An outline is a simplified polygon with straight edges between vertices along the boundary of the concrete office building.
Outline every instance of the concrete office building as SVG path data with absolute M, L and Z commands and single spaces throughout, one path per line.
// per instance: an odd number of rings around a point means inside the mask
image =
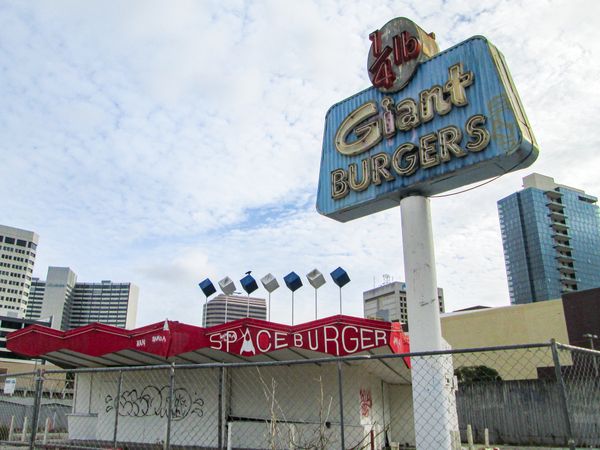
M 38 240 L 38 235 L 33 232 L 7 226 L 0 225 L 0 314 L 15 317 L 24 317 L 28 303 Z
M 204 308 L 204 326 L 212 326 L 221 324 L 227 322 L 248 317 L 259 319 L 266 320 L 266 302 L 264 298 L 259 298 L 233 295 L 229 296 L 220 294 L 208 301 Z M 227 319 L 224 318 L 227 310 Z
M 51 319 L 54 328 L 61 329 L 69 329 L 70 312 L 73 301 L 73 293 L 77 277 L 75 273 L 68 268 L 58 267 L 49 267 L 47 275 L 46 281 L 42 281 L 35 279 L 32 285 L 33 294 L 27 312 L 27 318 L 34 319 Z
M 557 184 L 552 178 L 534 173 L 522 179 L 524 189 L 498 201 L 498 207 L 511 304 L 520 304 L 555 299 L 566 293 L 600 287 L 600 219 L 598 213 L 597 198 L 575 188 Z
M 66 330 L 97 322 L 129 329 L 135 327 L 139 290 L 133 283 L 115 283 L 107 280 L 96 283 L 85 283 L 77 282 L 77 275 L 68 267 L 49 267 L 46 281 L 34 280 L 32 286 L 32 294 L 26 316 L 30 319 L 52 318 L 52 328 Z
M 367 318 L 379 319 L 387 321 L 398 321 L 404 324 L 408 324 L 408 317 L 406 293 L 406 287 L 405 283 L 395 281 L 364 292 L 363 295 L 364 317 Z M 440 312 L 445 312 L 443 289 L 438 288 L 438 296 Z
M 128 282 L 113 282 L 109 280 L 93 283 L 76 283 L 73 295 L 73 300 L 70 312 L 69 329 L 79 327 L 94 322 L 98 322 L 128 329 L 134 328 L 136 324 L 137 310 L 137 305 L 139 294 L 138 286 Z
M 26 312 L 26 319 L 38 318 L 42 318 L 41 310 L 46 287 L 46 283 L 35 276 L 32 280 L 30 289 L 29 300 Z

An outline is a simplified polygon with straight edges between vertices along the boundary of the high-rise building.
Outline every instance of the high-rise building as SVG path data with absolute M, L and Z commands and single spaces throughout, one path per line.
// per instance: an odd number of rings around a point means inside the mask
M 560 298 L 563 293 L 600 287 L 600 221 L 596 197 L 587 194 L 582 190 L 555 183 L 553 178 L 534 173 L 522 179 L 524 189 L 498 201 L 498 208 L 511 304 L 520 304 Z
M 134 284 L 126 282 L 122 283 L 116 283 L 106 280 L 95 283 L 87 283 L 77 282 L 77 275 L 69 267 L 49 267 L 46 281 L 33 280 L 31 297 L 26 317 L 32 319 L 51 318 L 52 328 L 66 330 L 97 322 L 129 329 L 135 327 L 139 290 Z
M 231 321 L 248 317 L 259 319 L 266 320 L 266 303 L 265 299 L 252 297 L 231 295 L 231 296 L 220 294 L 208 301 L 208 303 L 203 307 L 205 320 L 203 321 L 206 327 L 222 324 Z
M 30 319 L 34 317 L 38 318 L 42 317 L 41 312 L 46 283 L 38 278 L 34 277 L 31 283 L 29 298 L 28 304 L 26 312 L 26 318 Z
M 74 328 L 94 322 L 99 322 L 124 328 L 130 329 L 135 327 L 137 314 L 137 306 L 139 291 L 137 286 L 128 282 L 113 282 L 109 280 L 104 280 L 100 282 L 88 283 L 75 283 L 69 319 L 69 328 Z
M 364 317 L 367 318 L 379 319 L 387 321 L 398 321 L 404 324 L 408 324 L 408 316 L 406 290 L 406 284 L 403 282 L 394 281 L 367 291 L 363 292 Z M 438 297 L 440 312 L 445 312 L 443 289 L 438 288 Z
M 67 267 L 49 267 L 44 288 L 44 292 L 40 310 L 40 318 L 51 318 L 53 327 L 59 329 L 68 329 L 73 328 L 70 324 L 71 315 L 70 314 L 73 302 L 73 295 L 77 278 L 75 273 Z M 29 310 L 33 312 L 33 308 L 37 309 L 37 305 L 32 302 L 31 307 L 27 312 L 29 317 Z
M 7 226 L 0 225 L 0 314 L 15 317 L 24 317 L 28 303 L 38 240 L 38 235 L 33 232 Z

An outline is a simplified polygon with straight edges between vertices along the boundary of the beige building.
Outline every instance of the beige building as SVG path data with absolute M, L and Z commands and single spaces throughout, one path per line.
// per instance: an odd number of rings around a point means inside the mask
M 444 339 L 455 349 L 546 343 L 553 338 L 562 343 L 569 343 L 569 338 L 562 299 L 503 307 L 479 309 L 443 314 L 441 318 L 442 332 Z M 454 367 L 484 365 L 496 369 L 503 379 L 515 379 L 538 378 L 537 368 L 553 366 L 552 355 L 549 348 L 542 348 L 454 355 Z M 572 361 L 565 356 L 564 364 L 568 365 Z
M 547 342 L 552 338 L 565 343 L 569 342 L 562 299 L 543 302 L 456 312 L 443 314 L 441 318 L 443 336 L 453 348 L 466 348 Z

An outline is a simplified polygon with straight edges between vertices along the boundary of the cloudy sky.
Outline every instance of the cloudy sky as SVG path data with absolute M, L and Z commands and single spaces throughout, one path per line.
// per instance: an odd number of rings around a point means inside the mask
M 327 274 L 329 282 L 319 291 L 320 316 L 338 313 L 338 292 L 328 275 L 337 265 L 346 268 L 352 280 L 344 289 L 344 313 L 362 316 L 362 292 L 382 283 L 384 274 L 404 280 L 399 207 L 342 225 L 317 214 L 315 204 L 325 113 L 331 105 L 369 86 L 365 65 L 370 44 L 368 34 L 396 16 L 408 16 L 427 31 L 435 31 L 441 50 L 477 34 L 487 36 L 504 54 L 542 151 L 535 165 L 460 195 L 432 199 L 438 282 L 445 292 L 447 311 L 478 304 L 501 306 L 509 304 L 496 201 L 521 188 L 521 178 L 534 171 L 554 177 L 556 181 L 600 195 L 600 140 L 597 122 L 600 115 L 600 1 L 345 1 L 54 1 L 0 3 L 0 223 L 36 231 L 40 236 L 35 275 L 44 279 L 48 265 L 72 267 L 80 281 L 132 281 L 140 287 L 138 326 L 169 318 L 199 325 L 204 299 L 196 283 L 208 276 L 215 282 L 228 275 L 237 282 L 248 269 L 258 278 L 270 272 L 280 279 L 292 270 L 303 276 L 315 267 Z M 273 293 L 273 320 L 285 323 L 290 319 L 290 292 L 284 287 Z M 296 293 L 297 321 L 313 318 L 313 290 L 306 284 Z

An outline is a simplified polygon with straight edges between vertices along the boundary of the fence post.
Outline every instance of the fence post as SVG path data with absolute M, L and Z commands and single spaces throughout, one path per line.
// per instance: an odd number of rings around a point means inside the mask
M 48 435 L 50 431 L 50 421 L 51 421 L 50 417 L 47 417 L 45 423 L 43 439 L 42 441 L 44 445 L 46 445 L 48 440 Z
M 29 416 L 26 415 L 23 420 L 23 426 L 20 440 L 22 441 L 20 442 L 24 442 L 26 441 L 27 429 L 29 425 Z
M 169 394 L 168 401 L 167 422 L 167 426 L 165 439 L 164 446 L 164 450 L 170 450 L 170 437 L 171 433 L 172 411 L 172 401 L 174 393 L 175 373 L 175 366 L 173 362 L 170 367 L 169 376 Z
M 219 381 L 218 404 L 218 449 L 221 450 L 223 449 L 223 404 L 224 372 L 224 368 L 222 365 L 219 369 Z
M 12 441 L 13 440 L 13 436 L 15 425 L 15 417 L 13 414 L 11 417 L 9 430 L 8 435 L 8 441 Z
M 343 392 L 342 366 L 341 360 L 338 360 L 337 368 L 338 374 L 339 399 L 340 411 L 340 432 L 341 446 L 341 450 L 345 450 L 345 440 L 344 417 Z
M 557 346 L 555 339 L 551 339 L 551 348 L 555 369 L 555 373 L 560 393 L 561 405 L 563 412 L 567 434 L 567 444 L 570 450 L 576 450 L 573 436 L 571 420 L 568 404 L 568 400 L 565 382 L 563 376 Z
M 115 417 L 114 421 L 113 440 L 112 448 L 115 449 L 117 448 L 117 441 L 118 427 L 119 415 L 120 401 L 122 386 L 123 375 L 123 371 L 119 371 L 118 381 L 117 388 L 117 393 L 115 399 Z
M 33 409 L 31 425 L 31 432 L 29 446 L 30 449 L 33 450 L 35 442 L 38 423 L 41 404 L 42 393 L 43 385 L 43 377 L 44 373 L 42 369 L 38 369 L 36 372 L 35 381 L 35 393 Z

